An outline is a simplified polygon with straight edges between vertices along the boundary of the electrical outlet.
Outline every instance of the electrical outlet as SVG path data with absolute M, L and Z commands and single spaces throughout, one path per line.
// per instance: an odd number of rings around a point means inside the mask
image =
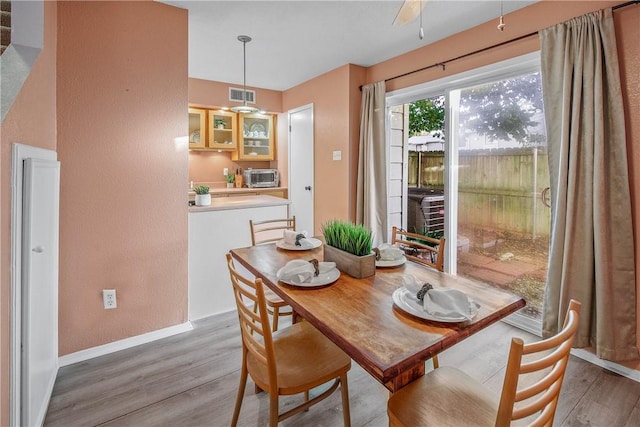
M 228 175 L 228 168 L 223 168 L 223 175 L 226 176 Z
M 104 309 L 112 309 L 117 308 L 116 294 L 116 290 L 114 289 L 103 289 L 103 301 Z

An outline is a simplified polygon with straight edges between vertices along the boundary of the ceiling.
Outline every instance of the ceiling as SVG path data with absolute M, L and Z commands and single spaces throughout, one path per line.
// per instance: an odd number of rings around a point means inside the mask
M 189 77 L 243 85 L 243 46 L 236 36 L 249 35 L 253 40 L 246 45 L 246 85 L 280 91 L 288 89 L 324 73 L 349 63 L 367 67 L 418 48 L 448 36 L 491 20 L 498 20 L 502 3 L 497 0 L 425 0 L 423 15 L 424 39 L 419 39 L 419 19 L 404 26 L 392 26 L 394 19 L 403 2 L 399 0 L 338 1 L 322 0 L 272 1 L 218 0 L 201 1 L 173 0 L 160 1 L 189 10 Z M 537 2 L 533 0 L 503 1 L 502 6 L 505 14 Z

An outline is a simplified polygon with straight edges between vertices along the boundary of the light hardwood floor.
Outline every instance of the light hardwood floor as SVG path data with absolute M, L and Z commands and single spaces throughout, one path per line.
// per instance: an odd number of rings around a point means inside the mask
M 44 426 L 228 426 L 232 415 L 238 383 L 241 352 L 239 331 L 235 311 L 193 322 L 195 330 L 62 368 L 58 374 Z M 569 364 L 554 425 L 561 426 L 584 426 L 623 427 L 640 426 L 640 384 L 573 357 Z M 456 345 L 440 355 L 440 364 L 459 367 L 497 392 L 501 387 L 509 341 L 512 336 L 520 336 L 527 341 L 536 340 L 533 336 L 503 323 L 498 323 Z M 349 375 L 349 388 L 352 426 L 379 427 L 387 426 L 386 405 L 388 391 L 354 363 Z M 283 422 L 281 426 L 342 426 L 340 396 L 339 392 L 314 407 Z M 240 426 L 265 426 L 268 422 L 268 397 L 263 393 L 256 395 L 250 381 L 246 391 L 239 422 Z M 284 399 L 280 410 L 302 398 L 297 396 Z

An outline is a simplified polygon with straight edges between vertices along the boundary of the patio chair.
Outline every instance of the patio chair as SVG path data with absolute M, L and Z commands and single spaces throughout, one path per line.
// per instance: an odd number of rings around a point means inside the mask
M 405 253 L 405 257 L 411 260 L 434 268 L 443 272 L 444 253 L 446 240 L 444 237 L 437 239 L 427 236 L 402 230 L 394 226 L 392 230 L 392 235 L 391 244 L 397 244 Z

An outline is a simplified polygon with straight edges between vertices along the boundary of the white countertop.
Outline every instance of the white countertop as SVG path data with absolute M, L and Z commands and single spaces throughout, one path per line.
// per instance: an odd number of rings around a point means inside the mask
M 211 184 L 209 193 L 212 195 L 227 194 L 234 194 L 263 192 L 287 190 L 287 187 L 252 187 L 254 188 L 244 187 L 240 188 L 234 187 L 228 187 L 214 186 Z M 194 196 L 195 192 L 191 189 L 187 192 L 190 196 Z
M 250 195 L 250 196 L 216 197 L 212 198 L 210 206 L 189 206 L 189 212 L 192 213 L 203 212 L 220 210 L 239 209 L 253 208 L 266 206 L 289 205 L 291 200 L 268 195 Z

